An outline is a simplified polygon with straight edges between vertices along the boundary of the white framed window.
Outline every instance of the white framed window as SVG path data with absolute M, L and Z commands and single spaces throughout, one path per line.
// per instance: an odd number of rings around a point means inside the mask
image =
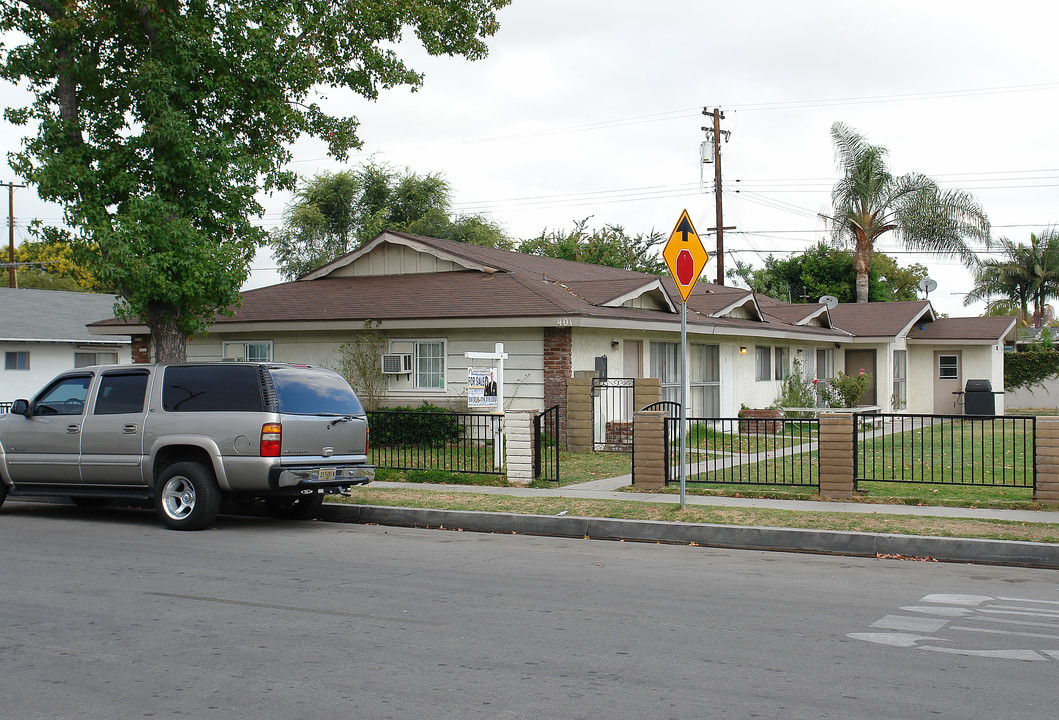
M 77 368 L 95 365 L 118 364 L 118 356 L 116 352 L 85 352 L 79 351 L 74 353 L 74 367 Z
M 903 350 L 893 350 L 893 401 L 895 410 L 903 408 L 907 406 L 907 351 Z
M 689 383 L 688 414 L 693 417 L 718 417 L 720 409 L 720 365 L 718 345 L 688 344 L 688 371 Z M 662 400 L 680 402 L 680 343 L 652 342 L 650 346 L 651 376 L 660 379 L 662 387 Z
M 946 354 L 938 355 L 938 379 L 959 379 L 959 356 L 954 354 L 950 355 Z
M 414 370 L 414 384 L 417 389 L 445 389 L 445 343 L 441 341 L 416 341 L 413 360 Z
M 827 380 L 834 377 L 834 349 L 817 349 L 816 354 L 816 372 L 815 377 L 819 380 Z
M 775 364 L 774 362 L 775 373 L 775 380 L 784 380 L 790 375 L 790 348 L 786 347 L 778 346 L 774 348 Z
M 30 368 L 30 351 L 7 351 L 5 354 L 5 370 L 17 370 L 28 371 Z
M 222 352 L 225 359 L 250 362 L 272 362 L 272 355 L 273 345 L 272 341 L 227 341 L 222 344 Z
M 769 346 L 755 346 L 755 364 L 756 368 L 755 377 L 756 381 L 768 381 L 772 380 L 772 348 Z

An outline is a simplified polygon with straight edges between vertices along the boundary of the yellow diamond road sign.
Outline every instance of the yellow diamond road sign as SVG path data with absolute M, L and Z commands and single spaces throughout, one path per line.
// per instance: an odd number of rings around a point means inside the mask
M 685 303 L 709 259 L 708 255 L 685 209 L 681 215 L 663 250 L 663 256 Z

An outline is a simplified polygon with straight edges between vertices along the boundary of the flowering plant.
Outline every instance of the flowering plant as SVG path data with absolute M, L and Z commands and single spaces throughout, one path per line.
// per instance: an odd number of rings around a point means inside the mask
M 838 403 L 840 407 L 853 408 L 871 384 L 872 380 L 872 375 L 861 368 L 858 374 L 852 376 L 840 371 L 835 377 L 830 380 L 830 388 L 832 392 L 832 402 Z

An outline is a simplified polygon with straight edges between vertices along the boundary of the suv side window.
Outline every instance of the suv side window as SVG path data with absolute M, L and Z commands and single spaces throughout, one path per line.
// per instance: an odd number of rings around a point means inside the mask
M 162 397 L 163 409 L 168 412 L 208 412 L 231 411 L 262 412 L 264 408 L 259 367 L 250 365 L 213 364 L 208 366 L 170 366 L 165 369 Z
M 75 416 L 83 413 L 86 398 L 92 375 L 79 375 L 60 379 L 45 389 L 34 402 L 33 415 L 60 415 Z
M 148 378 L 148 374 L 142 371 L 134 373 L 110 373 L 105 375 L 101 378 L 93 414 L 98 415 L 137 413 L 143 412 Z

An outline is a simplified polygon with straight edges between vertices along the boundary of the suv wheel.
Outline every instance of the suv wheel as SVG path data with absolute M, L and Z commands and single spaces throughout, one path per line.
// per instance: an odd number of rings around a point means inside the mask
M 163 471 L 155 485 L 155 511 L 161 522 L 167 527 L 174 530 L 201 530 L 215 520 L 220 511 L 221 495 L 211 470 L 199 462 L 179 462 L 170 466 Z
M 306 520 L 317 518 L 325 497 L 321 494 L 314 494 L 291 497 L 283 497 L 267 498 L 265 502 L 268 512 L 274 517 L 281 519 Z

